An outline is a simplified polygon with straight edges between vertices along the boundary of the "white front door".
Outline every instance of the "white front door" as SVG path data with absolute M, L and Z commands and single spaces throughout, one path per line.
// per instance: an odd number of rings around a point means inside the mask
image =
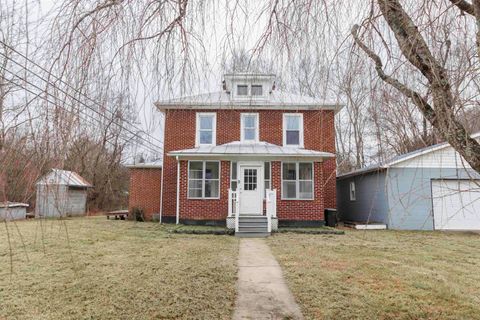
M 238 187 L 240 198 L 240 214 L 256 214 L 260 215 L 263 214 L 263 203 L 264 181 L 263 162 L 241 162 L 238 164 L 239 170 L 239 182 Z

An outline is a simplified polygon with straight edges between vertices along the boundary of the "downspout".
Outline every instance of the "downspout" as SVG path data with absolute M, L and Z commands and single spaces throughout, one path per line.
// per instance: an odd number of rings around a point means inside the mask
M 179 224 L 179 209 L 180 191 L 180 162 L 177 156 L 177 192 L 176 197 L 177 195 L 176 204 L 176 224 Z
M 164 176 L 164 162 L 162 158 L 161 177 L 161 184 L 160 189 L 161 187 L 160 194 L 160 201 L 159 218 L 159 224 L 163 223 L 162 222 L 163 206 L 163 192 L 164 184 L 163 186 Z

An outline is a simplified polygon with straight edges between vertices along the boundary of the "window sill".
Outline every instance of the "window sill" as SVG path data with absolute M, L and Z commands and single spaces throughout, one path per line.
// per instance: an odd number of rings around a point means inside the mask
M 281 198 L 282 201 L 312 201 L 316 200 L 314 198 L 308 199 L 291 198 L 290 198 Z

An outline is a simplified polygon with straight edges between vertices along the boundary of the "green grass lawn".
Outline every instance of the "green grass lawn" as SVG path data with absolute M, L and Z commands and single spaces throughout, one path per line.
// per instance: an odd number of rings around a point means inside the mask
M 15 223 L 2 223 L 0 234 L 0 319 L 169 319 L 173 318 L 194 319 L 229 319 L 234 307 L 238 248 L 238 239 L 230 236 L 173 234 L 166 231 L 170 228 L 153 223 L 140 223 L 110 220 L 101 217 L 65 220 L 23 221 Z M 6 226 L 10 234 L 8 240 Z
M 320 235 L 278 234 L 268 239 L 269 245 L 282 266 L 288 283 L 303 311 L 307 319 L 480 319 L 480 234 L 429 232 L 364 231 L 347 231 L 345 235 Z

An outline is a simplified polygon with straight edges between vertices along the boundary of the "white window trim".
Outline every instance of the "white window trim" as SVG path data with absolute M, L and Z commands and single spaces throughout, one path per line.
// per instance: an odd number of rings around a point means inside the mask
M 216 127 L 217 120 L 217 116 L 215 112 L 197 112 L 196 115 L 196 137 L 195 146 L 197 147 L 201 145 L 206 145 L 215 146 L 216 144 L 216 137 L 217 125 Z M 203 116 L 213 116 L 213 126 L 212 139 L 212 143 L 210 144 L 201 144 L 200 141 L 200 117 Z
M 350 181 L 349 186 L 349 195 L 350 201 L 356 201 L 356 188 L 355 181 Z M 353 190 L 353 195 L 352 193 Z
M 304 122 L 303 113 L 284 113 L 283 116 L 283 146 L 296 146 L 302 148 L 304 147 Z M 299 140 L 299 144 L 297 145 L 287 145 L 286 128 L 286 117 L 288 116 L 296 116 L 300 118 L 300 126 L 299 131 L 300 129 Z
M 252 143 L 259 142 L 259 113 L 241 113 L 241 123 L 240 127 L 241 133 L 241 141 L 243 142 Z M 244 133 L 244 117 L 246 116 L 255 116 L 256 118 L 255 139 L 253 140 L 245 140 Z
M 215 160 L 189 160 L 188 162 L 187 175 L 187 199 L 198 200 L 211 200 L 220 199 L 221 189 L 221 161 Z M 205 179 L 205 174 L 206 162 L 214 162 L 218 163 L 219 172 L 219 176 L 218 179 L 208 179 L 209 180 L 218 180 L 219 186 L 218 197 L 205 197 L 205 182 L 207 179 Z M 202 197 L 191 197 L 190 194 L 189 189 L 190 183 L 189 185 L 190 177 L 189 179 L 190 163 L 193 162 L 202 162 Z M 198 179 L 193 179 L 196 180 L 200 180 Z
M 315 164 L 314 162 L 304 161 L 286 161 L 281 163 L 281 200 L 283 200 L 290 201 L 288 200 L 297 201 L 314 201 L 315 199 L 315 173 L 314 175 L 315 168 Z M 300 181 L 310 181 L 308 180 L 300 180 L 299 177 L 299 164 L 302 163 L 310 163 L 312 166 L 312 198 L 308 199 L 299 198 L 299 187 Z M 296 165 L 296 169 L 297 177 L 295 181 L 296 182 L 296 198 L 285 198 L 284 195 L 283 181 L 284 183 L 283 174 L 283 169 L 284 163 L 295 163 Z M 288 181 L 293 181 L 295 180 L 285 180 Z

